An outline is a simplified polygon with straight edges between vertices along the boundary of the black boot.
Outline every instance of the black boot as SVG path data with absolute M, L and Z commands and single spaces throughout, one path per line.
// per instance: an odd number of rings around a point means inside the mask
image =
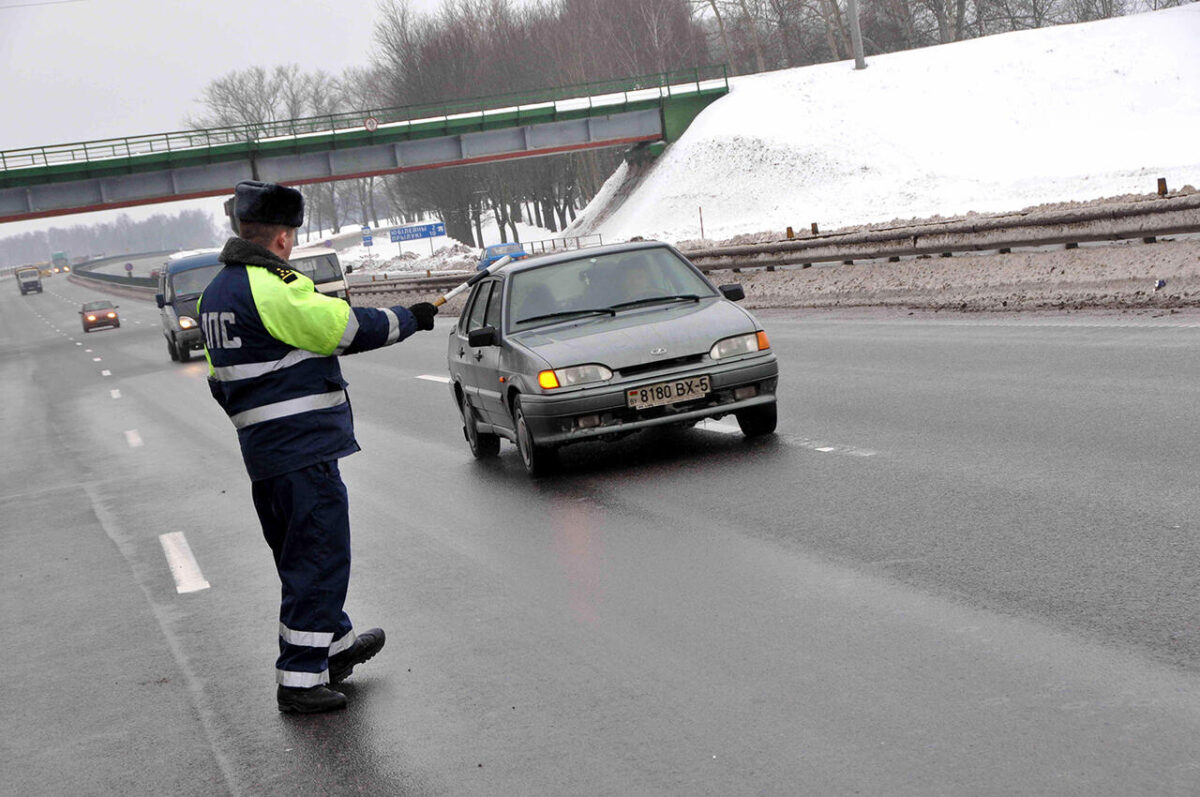
M 339 653 L 329 657 L 328 664 L 329 676 L 331 684 L 339 683 L 351 674 L 355 665 L 362 663 L 368 660 L 381 650 L 385 642 L 385 635 L 383 630 L 379 628 L 372 628 L 357 635 L 356 640 L 351 647 Z
M 287 713 L 318 713 L 341 709 L 345 709 L 347 702 L 345 696 L 339 692 L 330 689 L 326 686 L 320 685 L 310 688 L 301 688 L 287 687 L 280 685 L 277 690 L 277 700 L 279 711 Z

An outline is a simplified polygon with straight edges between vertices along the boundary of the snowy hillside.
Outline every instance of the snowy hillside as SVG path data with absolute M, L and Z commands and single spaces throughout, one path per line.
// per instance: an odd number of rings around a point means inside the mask
M 856 72 L 848 61 L 731 79 L 731 93 L 709 107 L 630 192 L 623 165 L 567 234 L 599 232 L 608 242 L 643 236 L 675 241 L 700 237 L 698 208 L 703 208 L 704 238 L 715 239 L 818 222 L 823 229 L 895 219 L 1018 209 L 1035 204 L 1154 192 L 1156 177 L 1166 177 L 1171 188 L 1200 183 L 1200 4 L 1085 24 L 1035 30 L 868 58 L 868 69 Z M 608 202 L 625 190 L 630 193 L 623 203 Z

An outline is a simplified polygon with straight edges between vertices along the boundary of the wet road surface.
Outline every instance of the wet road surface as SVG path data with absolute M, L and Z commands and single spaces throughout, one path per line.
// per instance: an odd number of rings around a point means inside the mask
M 206 391 L 204 362 L 170 363 L 152 304 L 120 298 L 123 328 L 82 335 L 76 310 L 91 291 L 53 278 L 39 297 L 0 292 L 0 386 L 4 410 L 0 552 L 3 627 L 12 647 L 1 731 L 5 788 L 20 794 L 336 794 L 1194 794 L 1200 781 L 1200 655 L 1193 453 L 1200 318 L 902 318 L 764 315 L 781 364 L 781 425 L 774 439 L 746 443 L 724 423 L 565 450 L 561 475 L 531 482 L 509 444 L 493 462 L 471 460 L 445 385 L 419 376 L 442 376 L 447 325 L 394 348 L 343 359 L 364 451 L 341 463 L 351 499 L 355 559 L 348 610 L 359 626 L 384 625 L 389 646 L 347 682 L 348 711 L 319 717 L 280 716 L 273 705 L 278 583 L 255 520 L 233 430 Z M 195 562 L 168 560 L 162 535 L 182 534 Z

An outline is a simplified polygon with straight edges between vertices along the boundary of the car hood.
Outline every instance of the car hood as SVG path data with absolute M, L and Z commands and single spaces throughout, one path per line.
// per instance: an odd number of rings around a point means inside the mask
M 512 334 L 511 339 L 529 349 L 555 368 L 587 363 L 600 363 L 614 370 L 692 355 L 706 354 L 717 340 L 729 336 L 757 331 L 757 324 L 746 312 L 729 301 L 717 299 L 621 311 L 614 317 L 598 316 Z

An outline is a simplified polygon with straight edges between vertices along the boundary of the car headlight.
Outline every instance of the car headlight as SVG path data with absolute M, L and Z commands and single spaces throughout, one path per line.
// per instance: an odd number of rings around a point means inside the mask
M 771 348 L 765 331 L 757 332 L 723 339 L 714 344 L 710 351 L 710 358 L 717 360 L 734 356 L 754 353 Z
M 107 318 L 111 319 L 115 319 L 116 318 L 116 314 L 114 312 L 110 312 L 107 314 Z
M 94 315 L 89 315 L 85 318 L 89 321 L 94 321 L 96 320 L 96 316 Z
M 611 370 L 601 364 L 587 364 L 565 368 L 541 371 L 538 375 L 538 384 L 545 389 L 553 389 L 563 387 L 570 387 L 610 380 L 613 375 Z
M 184 316 L 179 317 L 179 324 L 182 329 L 190 329 L 196 327 L 196 321 L 190 317 Z

